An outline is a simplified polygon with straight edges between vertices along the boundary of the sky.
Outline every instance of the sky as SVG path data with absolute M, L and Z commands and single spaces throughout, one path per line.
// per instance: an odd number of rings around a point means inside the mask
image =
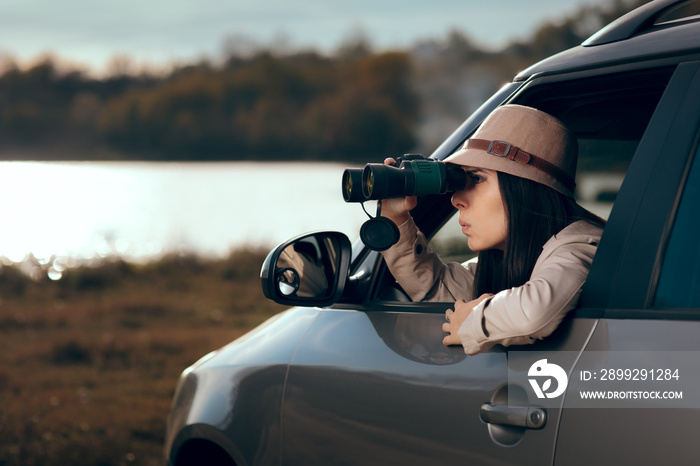
M 162 65 L 175 61 L 188 62 L 204 57 L 214 59 L 222 54 L 227 38 L 243 38 L 257 44 L 285 43 L 293 48 L 310 47 L 329 52 L 349 38 L 364 34 L 377 49 L 406 47 L 422 39 L 442 39 L 452 28 L 461 30 L 482 46 L 498 48 L 515 39 L 527 38 L 544 21 L 555 21 L 577 10 L 580 6 L 602 4 L 611 0 L 418 0 L 90 0 L 0 0 L 0 55 L 9 56 L 24 64 L 49 53 L 92 70 L 103 70 L 116 56 L 129 57 L 136 63 Z

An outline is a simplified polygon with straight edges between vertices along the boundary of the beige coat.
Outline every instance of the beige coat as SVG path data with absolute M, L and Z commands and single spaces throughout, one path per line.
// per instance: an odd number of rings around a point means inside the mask
M 529 281 L 522 286 L 502 291 L 483 302 L 474 309 L 459 329 L 458 333 L 467 354 L 478 354 L 497 344 L 505 345 L 528 344 L 547 336 L 554 331 L 569 310 L 576 306 L 603 230 L 582 220 L 568 226 L 548 240 L 539 256 Z M 461 299 L 471 301 L 476 259 L 463 263 L 443 263 L 429 247 L 426 238 L 417 228 L 412 219 L 399 227 L 401 234 L 399 242 L 383 254 L 391 272 L 413 301 L 440 301 L 451 302 Z

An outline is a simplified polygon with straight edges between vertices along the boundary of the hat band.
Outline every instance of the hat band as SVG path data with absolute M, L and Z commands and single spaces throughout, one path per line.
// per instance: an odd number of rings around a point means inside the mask
M 503 157 L 523 164 L 531 166 L 553 177 L 570 191 L 573 192 L 575 187 L 575 182 L 571 177 L 558 167 L 543 159 L 527 152 L 504 141 L 496 140 L 491 141 L 480 139 L 468 139 L 463 147 L 465 149 L 472 149 L 485 151 L 489 154 L 499 157 Z

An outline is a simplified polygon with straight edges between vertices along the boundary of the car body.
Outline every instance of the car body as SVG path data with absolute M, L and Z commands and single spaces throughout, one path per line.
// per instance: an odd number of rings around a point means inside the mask
M 609 218 L 579 304 L 553 335 L 532 345 L 494 349 L 467 357 L 461 347 L 443 347 L 441 325 L 450 303 L 413 303 L 407 298 L 388 271 L 379 253 L 338 233 L 316 233 L 293 239 L 271 252 L 261 273 L 267 296 L 295 306 L 185 370 L 177 388 L 168 425 L 165 453 L 170 466 L 197 464 L 273 465 L 366 464 L 467 464 L 642 465 L 699 463 L 700 400 L 686 400 L 681 410 L 659 402 L 632 409 L 623 407 L 583 408 L 574 406 L 572 381 L 568 392 L 546 407 L 509 380 L 517 355 L 562 355 L 558 363 L 567 374 L 582 374 L 586 358 L 619 354 L 696 354 L 700 347 L 700 248 L 695 238 L 700 185 L 700 162 L 696 163 L 700 130 L 700 18 L 668 13 L 697 2 L 655 0 L 619 19 L 578 47 L 552 57 L 522 72 L 471 115 L 431 156 L 441 161 L 456 149 L 496 106 L 511 103 L 533 106 L 562 119 L 580 138 L 580 177 L 596 178 L 592 169 L 625 178 L 611 206 L 590 204 Z M 412 216 L 443 257 L 452 256 L 454 240 L 442 236 L 458 229 L 449 223 L 454 211 L 446 194 L 422 197 Z M 313 249 L 327 280 L 318 290 L 298 293 L 305 276 L 285 276 L 280 257 L 300 245 Z

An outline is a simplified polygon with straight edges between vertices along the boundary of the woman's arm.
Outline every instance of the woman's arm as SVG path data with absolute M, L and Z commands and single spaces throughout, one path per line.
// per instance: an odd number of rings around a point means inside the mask
M 467 354 L 474 354 L 482 352 L 496 344 L 507 346 L 517 344 L 528 344 L 552 334 L 569 310 L 575 308 L 595 254 L 599 236 L 554 238 L 546 245 L 537 263 L 529 281 L 522 286 L 502 291 L 475 306 L 459 328 L 458 334 Z
M 417 228 L 413 220 L 409 217 L 403 224 L 399 225 L 400 238 L 397 244 L 382 253 L 389 269 L 397 281 L 413 301 L 453 302 L 459 299 L 471 300 L 472 291 L 476 261 L 471 261 L 463 265 L 458 263 L 443 263 L 437 255 L 429 246 L 426 238 Z

